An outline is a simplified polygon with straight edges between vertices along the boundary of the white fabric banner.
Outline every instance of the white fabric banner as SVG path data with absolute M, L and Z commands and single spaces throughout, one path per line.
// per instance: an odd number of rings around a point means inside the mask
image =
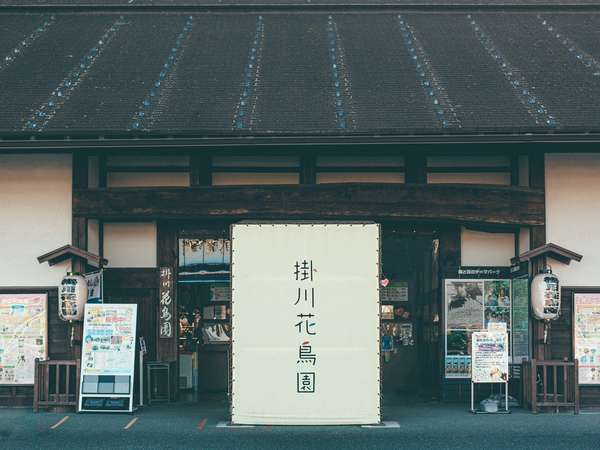
M 232 227 L 232 366 L 232 422 L 236 424 L 371 424 L 380 422 L 379 321 L 379 225 L 375 224 L 237 224 Z

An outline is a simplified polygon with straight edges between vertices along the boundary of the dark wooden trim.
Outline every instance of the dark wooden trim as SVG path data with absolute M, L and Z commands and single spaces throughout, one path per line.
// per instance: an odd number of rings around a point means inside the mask
M 98 156 L 98 188 L 107 188 L 107 154 L 103 153 Z
M 508 166 L 427 166 L 427 173 L 510 173 L 512 168 Z
M 107 166 L 107 172 L 112 173 L 179 173 L 181 172 L 186 173 L 190 171 L 190 167 L 181 165 L 182 166 Z
M 427 184 L 427 156 L 423 154 L 413 153 L 415 154 L 407 154 L 405 157 L 405 182 L 408 183 Z
M 213 166 L 212 171 L 216 173 L 297 173 L 301 170 L 299 166 L 275 166 L 271 167 L 257 166 Z
M 518 256 L 515 260 L 516 263 L 524 261 L 529 261 L 533 259 L 543 257 L 548 258 L 552 258 L 564 264 L 568 265 L 572 261 L 578 262 L 582 260 L 583 256 L 577 253 L 552 243 L 549 243 L 533 249 Z
M 321 173 L 403 173 L 406 171 L 404 166 L 317 166 L 316 172 Z
M 190 186 L 210 186 L 212 183 L 212 158 L 210 155 L 194 153 L 190 155 Z
M 510 184 L 513 186 L 518 186 L 519 184 L 519 177 L 520 171 L 519 156 L 518 154 L 514 154 L 510 156 L 510 173 L 511 177 Z
M 100 267 L 108 264 L 108 261 L 92 253 L 70 245 L 65 245 L 61 247 L 46 253 L 37 258 L 40 264 L 47 262 L 52 266 L 67 259 L 75 259 L 79 258 L 85 261 L 85 263 L 96 267 Z
M 317 170 L 316 165 L 316 155 L 312 153 L 309 153 L 300 155 L 300 184 L 310 184 L 308 185 L 316 184 L 316 174 Z
M 489 224 L 510 226 L 519 225 L 544 225 L 544 193 L 530 188 L 483 185 L 353 183 L 342 184 L 251 186 L 224 186 L 181 188 L 159 188 L 81 189 L 74 191 L 74 213 L 77 217 L 100 218 L 107 220 L 143 220 L 166 219 L 174 220 L 215 219 L 327 219 L 410 220 Z

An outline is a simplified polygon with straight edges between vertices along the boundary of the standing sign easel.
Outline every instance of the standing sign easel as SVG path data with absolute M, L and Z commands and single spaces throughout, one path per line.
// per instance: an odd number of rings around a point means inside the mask
M 85 310 L 81 366 L 79 412 L 133 412 L 133 395 L 136 341 L 137 304 L 87 304 Z
M 491 327 L 488 331 L 480 332 L 474 332 L 472 335 L 472 363 L 471 386 L 471 412 L 475 413 L 474 402 L 474 385 L 477 383 L 503 383 L 505 386 L 505 412 L 509 412 L 508 405 L 508 382 L 509 378 L 508 365 L 508 334 L 505 329 L 501 330 Z

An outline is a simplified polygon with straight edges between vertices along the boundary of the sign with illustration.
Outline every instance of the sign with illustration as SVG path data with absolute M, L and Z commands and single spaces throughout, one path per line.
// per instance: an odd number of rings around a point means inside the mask
M 472 374 L 471 378 L 473 383 L 504 383 L 508 381 L 508 334 L 500 332 L 474 332 L 472 335 Z
M 35 358 L 46 359 L 48 350 L 47 339 L 47 331 L 48 327 L 47 294 L 0 294 L 0 385 L 34 385 Z
M 291 224 L 235 224 L 232 228 L 233 255 L 232 266 L 232 422 L 236 424 L 279 424 L 302 425 L 371 424 L 380 422 L 380 344 L 386 352 L 395 345 L 390 341 L 379 342 L 379 226 L 375 224 Z M 413 330 L 403 329 L 402 333 L 407 337 Z
M 445 378 L 469 378 L 471 365 L 472 333 L 493 328 L 505 327 L 509 334 L 511 329 L 511 280 L 486 279 L 455 279 L 445 281 L 445 302 L 446 306 L 445 323 L 446 336 L 445 347 Z
M 132 411 L 133 387 L 135 359 L 137 308 L 137 304 L 88 304 L 85 310 L 81 364 L 80 404 L 79 411 Z
M 579 383 L 596 385 L 600 384 L 600 294 L 574 294 L 574 353 L 579 363 Z

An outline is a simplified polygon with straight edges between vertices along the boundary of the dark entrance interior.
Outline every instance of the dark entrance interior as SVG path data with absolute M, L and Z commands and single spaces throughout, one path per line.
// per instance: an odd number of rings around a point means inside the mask
M 382 382 L 382 391 L 385 398 L 392 399 L 397 396 L 428 400 L 438 397 L 440 374 L 440 330 L 442 315 L 439 305 L 439 282 L 438 265 L 439 241 L 433 233 L 421 233 L 414 230 L 406 230 L 384 225 L 382 229 L 382 267 L 383 279 L 390 281 L 387 287 L 381 286 L 382 324 L 381 352 Z

